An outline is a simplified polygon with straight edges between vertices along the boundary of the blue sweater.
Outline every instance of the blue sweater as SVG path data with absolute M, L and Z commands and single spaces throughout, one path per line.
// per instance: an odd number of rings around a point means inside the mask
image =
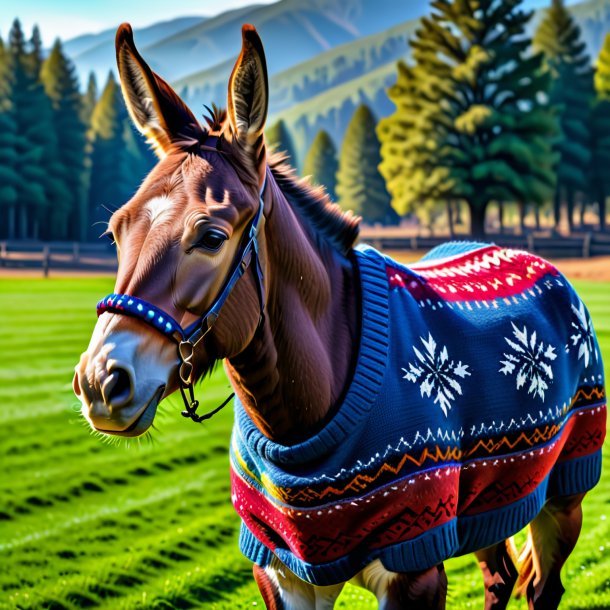
M 320 432 L 296 446 L 282 446 L 261 434 L 238 400 L 231 452 L 232 499 L 243 521 L 239 546 L 247 557 L 265 567 L 274 554 L 306 582 L 323 585 L 346 581 L 375 558 L 392 571 L 421 571 L 454 556 L 488 546 L 518 532 L 539 512 L 547 497 L 581 493 L 593 487 L 600 477 L 602 444 L 605 433 L 605 396 L 601 356 L 587 310 L 566 279 L 550 264 L 527 253 L 478 244 L 450 244 L 436 249 L 414 266 L 404 267 L 367 246 L 356 251 L 362 290 L 362 326 L 358 360 L 344 401 Z

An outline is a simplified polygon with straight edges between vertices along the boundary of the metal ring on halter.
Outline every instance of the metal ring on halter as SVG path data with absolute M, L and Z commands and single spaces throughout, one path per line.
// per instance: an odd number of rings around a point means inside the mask
M 205 313 L 194 323 L 184 328 L 171 316 L 155 305 L 135 296 L 117 293 L 109 294 L 97 303 L 97 315 L 107 312 L 135 317 L 162 333 L 177 344 L 180 361 L 179 366 L 180 390 L 185 406 L 182 415 L 198 423 L 212 416 L 225 406 L 233 398 L 234 392 L 217 408 L 204 415 L 195 414 L 200 403 L 194 398 L 193 381 L 193 356 L 195 347 L 210 331 L 218 318 L 221 309 L 238 281 L 252 265 L 259 299 L 260 312 L 257 330 L 261 326 L 264 320 L 265 301 L 264 286 L 264 277 L 260 261 L 257 237 L 260 224 L 263 217 L 264 205 L 263 196 L 266 183 L 265 179 L 259 194 L 259 207 L 251 223 L 249 230 L 245 233 L 247 240 L 241 251 L 241 255 L 234 266 L 232 271 L 215 300 Z

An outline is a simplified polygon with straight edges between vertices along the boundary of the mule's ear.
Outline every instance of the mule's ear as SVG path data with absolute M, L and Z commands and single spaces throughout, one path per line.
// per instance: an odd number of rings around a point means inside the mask
M 240 140 L 253 147 L 258 147 L 258 143 L 262 141 L 262 137 L 268 110 L 268 80 L 266 62 L 262 43 L 254 26 L 247 24 L 242 27 L 242 49 L 234 67 L 229 81 L 228 94 L 228 114 L 233 130 Z
M 197 121 L 186 105 L 167 83 L 150 69 L 139 53 L 135 45 L 131 25 L 124 23 L 119 26 L 116 36 L 116 55 L 122 91 L 128 111 L 135 125 L 152 143 L 158 156 L 162 158 L 175 145 L 187 146 L 196 142 L 203 131 Z

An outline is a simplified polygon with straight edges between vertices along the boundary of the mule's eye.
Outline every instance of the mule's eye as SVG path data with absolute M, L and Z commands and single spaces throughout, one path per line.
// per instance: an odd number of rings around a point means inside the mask
M 211 228 L 202 235 L 195 245 L 197 247 L 203 248 L 209 251 L 214 252 L 218 251 L 227 238 L 227 235 L 219 229 Z

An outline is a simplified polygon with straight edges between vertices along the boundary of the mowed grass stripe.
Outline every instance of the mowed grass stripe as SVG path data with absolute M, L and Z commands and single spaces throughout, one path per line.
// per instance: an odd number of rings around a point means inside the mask
M 0 521 L 0 546 L 13 544 L 21 536 L 21 530 L 28 530 L 32 525 L 37 526 L 37 519 L 46 519 L 59 524 L 64 516 L 72 519 L 76 513 L 89 512 L 91 503 L 98 506 L 107 500 L 111 502 L 136 499 L 143 494 L 148 498 L 149 490 L 147 485 L 140 485 L 138 479 L 151 477 L 155 484 L 178 488 L 194 481 L 197 485 L 209 471 L 221 471 L 228 475 L 228 460 L 225 447 L 215 447 L 210 451 L 191 451 L 187 456 L 177 451 L 153 462 L 154 456 L 145 454 L 127 462 L 124 455 L 115 455 L 113 460 L 105 459 L 102 451 L 91 455 L 93 447 L 90 447 L 84 469 L 79 466 L 79 462 L 69 463 L 70 452 L 67 453 L 63 468 L 47 468 L 38 470 L 39 476 L 32 480 L 22 478 L 0 488 L 1 506 L 14 523 L 6 523 L 7 529 Z M 69 515 L 65 515 L 65 503 L 71 503 L 73 509 Z M 177 468 L 183 477 L 177 478 L 174 472 Z
M 95 320 L 93 308 L 99 297 L 113 290 L 111 282 L 95 280 L 24 281 L 18 285 L 9 280 L 0 280 L 0 391 L 4 391 L 0 413 L 0 502 L 11 501 L 12 511 L 4 511 L 0 503 L 0 542 L 20 543 L 0 551 L 0 608 L 80 608 L 91 605 L 109 609 L 201 607 L 222 610 L 264 605 L 251 576 L 251 566 L 237 550 L 238 519 L 231 508 L 227 456 L 232 416 L 228 409 L 201 427 L 180 418 L 178 400 L 164 406 L 151 442 L 108 445 L 88 433 L 74 407 L 78 404 L 70 390 L 73 366 L 88 342 Z M 610 608 L 610 506 L 607 492 L 610 482 L 610 452 L 605 448 L 603 481 L 585 500 L 585 524 L 581 538 L 565 569 L 566 594 L 561 608 Z M 447 561 L 450 608 L 480 607 L 483 594 L 481 574 L 472 556 Z M 590 309 L 606 361 L 610 363 L 610 285 L 579 282 L 575 284 Z M 377 607 L 369 594 L 347 585 L 337 607 L 361 610 Z M 205 406 L 227 396 L 227 382 L 220 372 L 203 384 Z M 45 302 L 53 302 L 52 316 L 38 315 L 36 328 L 29 327 L 26 342 L 20 328 L 35 310 L 43 311 Z M 3 307 L 9 292 L 12 303 L 10 317 Z M 523 602 L 510 602 L 510 610 L 525 609 Z M 60 307 L 66 304 L 65 328 Z M 28 373 L 28 363 L 41 374 Z M 26 394 L 19 389 L 20 385 L 31 386 Z
M 182 571 L 193 570 L 199 566 L 226 560 L 227 539 L 236 536 L 236 525 L 230 507 L 226 503 L 211 514 L 196 515 L 196 506 L 183 511 L 179 504 L 165 502 L 163 507 L 166 513 L 165 523 L 146 522 L 146 513 L 153 509 L 153 505 L 132 507 L 119 519 L 117 513 L 105 515 L 74 541 L 62 536 L 50 538 L 46 541 L 52 557 L 61 564 L 62 572 L 69 571 L 77 557 L 79 570 L 63 578 L 60 586 L 55 582 L 36 591 L 37 602 L 31 606 L 36 607 L 58 597 L 68 597 L 76 591 L 88 592 L 95 599 L 113 598 L 114 607 L 120 607 L 116 598 L 126 593 L 125 589 L 136 582 L 141 585 L 152 586 L 158 585 L 168 578 L 173 579 Z M 96 551 L 89 554 L 80 553 L 74 558 L 69 548 L 76 546 L 97 549 L 110 544 L 114 553 L 107 554 Z M 27 553 L 17 555 L 16 560 L 24 565 L 28 562 Z M 211 577 L 216 575 L 207 568 L 201 572 L 212 572 Z M 125 568 L 129 569 L 129 574 L 125 574 Z

